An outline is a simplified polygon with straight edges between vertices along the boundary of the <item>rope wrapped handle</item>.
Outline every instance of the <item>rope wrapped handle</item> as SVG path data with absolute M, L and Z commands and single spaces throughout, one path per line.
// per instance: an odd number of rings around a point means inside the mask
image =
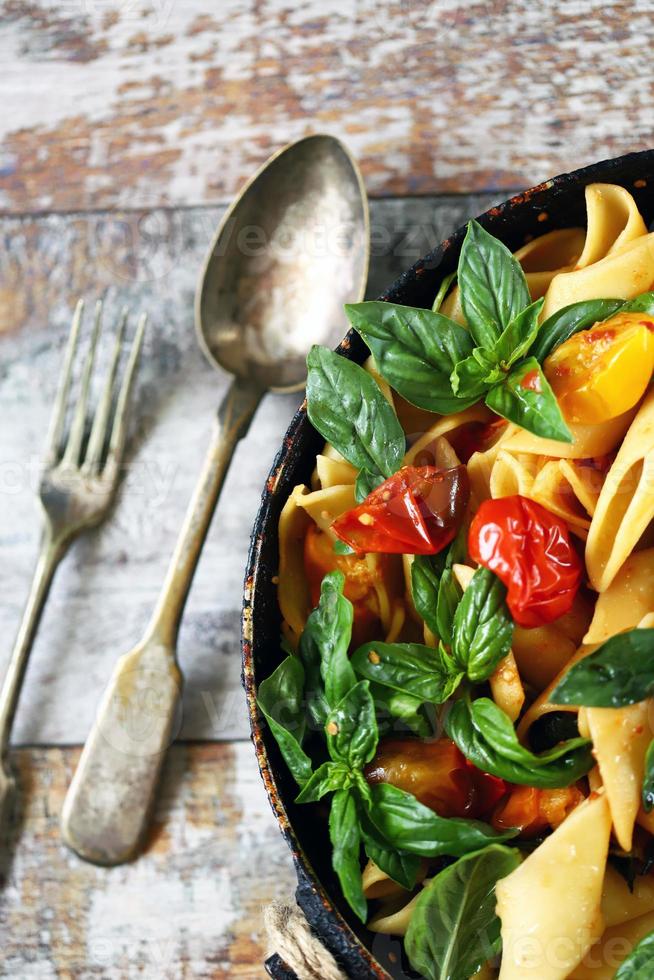
M 265 965 L 268 972 L 274 980 L 347 980 L 346 976 L 338 966 L 334 958 L 312 931 L 305 917 L 297 905 L 275 903 L 264 909 L 264 922 L 269 942 L 270 953 Z

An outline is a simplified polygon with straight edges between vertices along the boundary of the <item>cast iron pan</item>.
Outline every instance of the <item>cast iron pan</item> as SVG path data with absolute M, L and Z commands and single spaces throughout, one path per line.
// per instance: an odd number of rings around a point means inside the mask
M 274 581 L 278 562 L 277 523 L 281 509 L 294 485 L 309 482 L 316 455 L 325 441 L 309 424 L 303 405 L 292 420 L 267 481 L 253 531 L 246 573 L 242 627 L 243 679 L 247 698 L 254 746 L 271 805 L 292 852 L 298 876 L 297 899 L 315 933 L 334 954 L 346 975 L 354 980 L 383 977 L 409 978 L 415 976 L 403 959 L 399 940 L 373 935 L 356 920 L 344 902 L 330 866 L 330 850 L 325 819 L 319 804 L 295 806 L 296 786 L 281 760 L 279 752 L 256 708 L 255 693 L 258 682 L 268 676 L 284 657 L 279 646 L 280 620 Z M 654 149 L 609 160 L 555 178 L 514 197 L 482 215 L 478 220 L 513 251 L 534 237 L 556 228 L 585 225 L 584 186 L 595 181 L 621 184 L 633 194 L 649 228 L 654 220 Z M 461 228 L 407 271 L 380 298 L 415 307 L 429 308 L 441 279 L 455 269 L 466 228 Z M 361 364 L 369 352 L 359 337 L 350 330 L 338 351 Z M 292 975 L 276 955 L 266 963 L 269 974 L 277 980 L 292 980 Z

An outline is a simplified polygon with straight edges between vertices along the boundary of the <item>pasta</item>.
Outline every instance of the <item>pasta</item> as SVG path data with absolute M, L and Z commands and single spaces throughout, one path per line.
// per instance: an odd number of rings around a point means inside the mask
M 576 980 L 610 978 L 638 941 L 654 931 L 654 639 L 654 296 L 654 239 L 627 188 L 595 183 L 585 188 L 587 227 L 555 230 L 525 243 L 513 256 L 474 221 L 469 224 L 453 289 L 443 285 L 433 312 L 379 302 L 348 307 L 350 320 L 372 352 L 362 368 L 321 347 L 308 356 L 307 406 L 311 422 L 325 440 L 308 485 L 295 486 L 280 515 L 278 595 L 288 656 L 269 678 L 260 702 L 303 802 L 318 802 L 328 811 L 334 870 L 349 908 L 373 932 L 401 937 L 411 964 L 455 980 L 499 976 L 499 980 Z M 271 692 L 288 711 L 272 715 Z M 627 861 L 634 880 L 622 877 Z

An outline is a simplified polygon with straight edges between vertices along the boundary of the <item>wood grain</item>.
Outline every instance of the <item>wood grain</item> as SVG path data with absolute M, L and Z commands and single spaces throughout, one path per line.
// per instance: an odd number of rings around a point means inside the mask
M 0 206 L 11 212 L 210 203 L 227 198 L 272 150 L 310 131 L 326 130 L 345 139 L 361 162 L 369 191 L 374 195 L 428 193 L 527 186 L 564 170 L 651 145 L 654 93 L 650 80 L 654 24 L 648 4 L 593 0 L 395 0 L 224 0 L 217 6 L 191 0 L 0 0 Z
M 80 751 L 76 749 L 25 749 L 15 754 L 25 809 L 0 866 L 4 885 L 0 896 L 0 976 L 21 980 L 112 978 L 150 980 L 263 980 L 266 949 L 260 912 L 265 904 L 292 896 L 295 884 L 290 853 L 279 833 L 261 783 L 251 744 L 175 746 L 169 757 L 147 851 L 133 864 L 107 870 L 84 863 L 65 849 L 59 836 L 58 822 L 64 795 Z
M 37 549 L 38 515 L 34 502 L 41 452 L 72 308 L 79 295 L 91 300 L 106 290 L 106 331 L 123 303 L 148 311 L 151 320 L 135 398 L 131 449 L 117 507 L 105 525 L 77 541 L 58 572 L 31 659 L 14 731 L 16 744 L 76 744 L 84 740 L 116 657 L 132 647 L 148 622 L 208 441 L 212 418 L 228 379 L 207 366 L 195 342 L 192 308 L 195 277 L 221 209 L 5 218 L 0 225 L 6 248 L 0 255 L 0 636 L 0 672 L 16 629 Z M 299 396 L 268 396 L 260 408 L 248 436 L 238 448 L 195 579 L 180 635 L 180 657 L 186 680 L 181 737 L 227 739 L 248 734 L 240 680 L 240 613 L 243 573 L 250 532 L 266 476 Z M 489 197 L 374 201 L 372 210 L 373 256 L 368 293 L 373 296 L 428 249 L 468 217 L 487 208 Z

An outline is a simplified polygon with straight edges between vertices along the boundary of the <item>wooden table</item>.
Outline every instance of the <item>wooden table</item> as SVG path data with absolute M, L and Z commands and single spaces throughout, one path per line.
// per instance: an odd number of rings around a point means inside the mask
M 239 616 L 241 581 L 249 532 L 265 475 L 298 398 L 267 398 L 235 459 L 191 594 L 179 646 L 186 682 L 183 723 L 170 755 L 147 852 L 133 865 L 107 871 L 86 865 L 63 848 L 57 831 L 61 803 L 113 660 L 140 635 L 160 584 L 226 379 L 213 373 L 197 350 L 192 327 L 192 296 L 199 263 L 226 200 L 271 151 L 304 133 L 323 129 L 344 138 L 360 160 L 372 201 L 373 247 L 370 296 L 461 222 L 509 192 L 585 162 L 648 146 L 654 117 L 650 56 L 654 30 L 646 5 L 613 3 L 407 0 L 223 0 L 219 7 L 194 0 L 0 0 L 0 203 L 3 241 L 0 262 L 0 658 L 6 656 L 19 616 L 38 542 L 33 490 L 71 308 L 79 294 L 92 299 L 106 290 L 108 321 L 123 303 L 149 312 L 152 322 L 136 396 L 128 472 L 113 516 L 104 527 L 80 540 L 59 571 L 34 651 L 14 733 L 23 811 L 2 858 L 3 891 L 0 900 L 0 976 L 15 978 L 261 978 L 265 946 L 260 917 L 262 905 L 293 893 L 293 870 L 256 773 L 239 682 Z

